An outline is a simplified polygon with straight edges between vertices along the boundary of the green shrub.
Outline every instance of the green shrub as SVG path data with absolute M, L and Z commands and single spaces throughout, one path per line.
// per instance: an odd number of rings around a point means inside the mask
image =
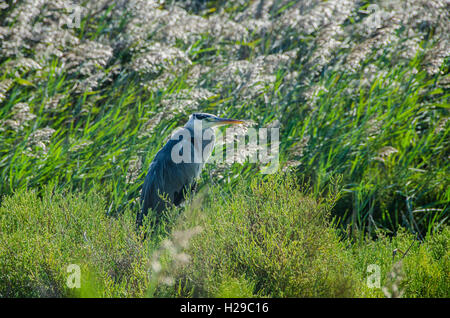
M 340 234 L 329 219 L 330 210 L 339 198 L 334 189 L 326 199 L 318 199 L 297 184 L 293 176 L 280 174 L 268 177 L 264 182 L 259 176 L 248 182 L 241 181 L 229 196 L 224 196 L 219 187 L 211 188 L 205 204 L 196 203 L 188 207 L 179 221 L 177 231 L 188 231 L 195 226 L 203 228 L 200 233 L 192 237 L 189 247 L 184 251 L 191 257 L 188 265 L 171 267 L 170 274 L 173 280 L 171 285 L 159 284 L 155 295 L 168 297 L 179 296 L 214 297 L 449 297 L 449 249 L 450 231 L 447 225 L 442 230 L 419 241 L 402 227 L 396 236 L 387 236 L 379 230 L 376 239 L 368 238 L 353 241 Z M 370 288 L 367 283 L 370 273 L 367 267 L 372 264 L 378 265 L 380 270 L 380 287 Z M 172 257 L 173 264 L 176 257 Z
M 255 297 L 254 292 L 255 287 L 253 282 L 249 282 L 245 277 L 245 275 L 241 275 L 243 276 L 238 278 L 234 277 L 223 277 L 220 285 L 217 291 L 214 295 L 214 297 L 223 298 L 248 298 Z
M 204 231 L 194 237 L 187 252 L 192 258 L 192 262 L 177 273 L 179 282 L 188 286 L 185 290 L 191 290 L 194 296 L 249 295 L 280 297 L 324 297 L 357 296 L 364 287 L 361 280 L 353 270 L 353 263 L 351 255 L 340 240 L 335 229 L 327 219 L 335 198 L 330 197 L 323 201 L 318 201 L 299 187 L 291 175 L 277 175 L 269 177 L 266 182 L 257 177 L 249 184 L 241 182 L 228 199 L 222 198 L 217 188 L 212 191 L 209 206 L 200 213 L 200 224 Z M 249 285 L 253 287 L 252 294 L 248 291 Z
M 411 255 L 407 254 L 404 258 L 402 262 L 405 279 L 402 283 L 404 291 L 404 297 L 437 297 L 450 298 L 450 229 L 447 225 L 441 232 L 437 233 L 433 236 L 428 237 L 426 241 L 420 244 L 416 243 L 415 249 Z M 411 235 L 406 234 L 412 240 Z
M 390 297 L 395 296 L 391 286 L 395 285 L 398 290 L 397 294 L 407 298 L 416 297 L 450 297 L 450 253 L 449 249 L 450 235 L 450 228 L 446 225 L 441 231 L 426 237 L 424 241 L 419 241 L 412 235 L 402 228 L 395 237 L 386 237 L 380 233 L 376 240 L 367 239 L 352 245 L 353 253 L 355 260 L 355 270 L 363 274 L 369 264 L 374 264 L 380 266 L 381 280 L 381 286 L 385 287 L 384 296 Z M 375 290 L 382 297 L 381 290 Z
M 147 288 L 147 257 L 144 246 L 134 227 L 134 215 L 128 212 L 118 218 L 106 217 L 106 202 L 99 194 L 78 195 L 57 191 L 53 193 L 51 187 L 46 187 L 41 199 L 34 190 L 16 192 L 13 196 L 4 198 L 0 210 L 0 297 L 43 297 L 92 296 L 115 297 L 143 296 Z M 81 289 L 68 289 L 66 282 L 70 274 L 67 270 L 69 264 L 77 264 L 81 270 Z
M 137 233 L 135 227 L 135 214 L 130 209 L 117 218 L 106 215 L 107 205 L 102 193 L 76 194 L 45 187 L 40 197 L 35 190 L 18 191 L 12 196 L 4 197 L 0 209 L 0 297 L 166 297 L 193 296 L 226 297 L 378 297 L 392 296 L 413 297 L 449 297 L 450 231 L 448 226 L 420 241 L 402 228 L 396 236 L 390 237 L 380 232 L 375 240 L 370 238 L 353 242 L 339 234 L 329 218 L 330 209 L 338 198 L 332 190 L 327 198 L 319 200 L 298 185 L 293 176 L 278 174 L 264 179 L 257 177 L 247 182 L 241 181 L 229 196 L 225 196 L 219 187 L 212 188 L 207 195 L 198 193 L 183 211 L 169 211 L 162 229 L 150 231 L 147 227 Z M 69 264 L 78 264 L 81 270 L 81 289 L 70 289 L 67 285 Z M 371 263 L 380 267 L 380 288 L 369 288 L 366 283 L 369 274 L 366 270 Z M 148 232 L 145 240 L 142 232 Z

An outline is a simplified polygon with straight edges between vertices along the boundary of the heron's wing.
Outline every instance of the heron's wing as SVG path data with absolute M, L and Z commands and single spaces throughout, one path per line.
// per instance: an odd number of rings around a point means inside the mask
M 195 179 L 192 183 L 188 184 L 185 185 L 180 191 L 175 193 L 173 203 L 176 205 L 178 205 L 184 202 L 186 194 L 192 191 L 195 191 L 196 183 Z
M 138 214 L 137 223 L 141 224 L 143 216 L 147 214 L 149 209 L 151 209 L 158 214 L 167 207 L 168 201 L 176 205 L 180 204 L 184 200 L 185 192 L 189 190 L 196 177 L 199 168 L 199 164 L 193 163 L 183 163 L 175 164 L 171 158 L 171 150 L 176 142 L 169 141 L 155 157 L 150 166 L 142 190 L 141 197 L 142 211 Z M 165 197 L 165 200 L 161 197 Z
M 200 164 L 196 163 L 180 163 L 176 164 L 169 158 L 166 162 L 164 173 L 165 193 L 167 193 L 170 199 L 173 204 L 178 205 L 184 201 L 185 196 L 186 192 L 191 190 L 196 178 L 198 169 L 200 168 Z
M 161 173 L 157 171 L 161 171 L 161 166 L 158 162 L 154 160 L 150 165 L 148 172 L 145 178 L 144 184 L 141 191 L 141 210 L 137 216 L 137 224 L 140 225 L 142 224 L 143 215 L 147 215 L 148 211 L 150 208 L 156 212 L 160 212 L 163 207 L 161 198 L 158 195 L 157 189 L 160 182 Z

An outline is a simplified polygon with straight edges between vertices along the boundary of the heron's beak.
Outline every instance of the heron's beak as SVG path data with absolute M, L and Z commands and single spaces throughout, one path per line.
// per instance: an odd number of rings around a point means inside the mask
M 242 124 L 245 122 L 241 120 L 237 120 L 228 118 L 215 118 L 213 123 L 214 123 L 215 126 L 230 124 Z

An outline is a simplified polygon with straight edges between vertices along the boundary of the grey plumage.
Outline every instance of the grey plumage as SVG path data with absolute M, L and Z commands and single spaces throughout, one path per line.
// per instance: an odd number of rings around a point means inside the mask
M 189 120 L 183 128 L 185 133 L 177 136 L 175 133 L 162 149 L 157 153 L 150 166 L 144 182 L 141 194 L 141 204 L 142 208 L 137 217 L 137 224 L 141 226 L 143 218 L 147 214 L 150 208 L 156 215 L 156 220 L 164 209 L 173 204 L 178 205 L 183 202 L 187 192 L 191 191 L 195 184 L 195 180 L 199 175 L 206 161 L 213 151 L 215 138 L 213 128 L 225 124 L 235 124 L 242 123 L 242 121 L 224 118 L 220 118 L 214 115 L 202 113 L 195 113 L 190 116 Z M 185 162 L 176 162 L 173 157 L 174 153 L 182 157 L 184 151 L 190 151 L 190 157 L 187 153 L 185 158 L 191 157 Z M 199 122 L 201 125 L 201 130 L 194 134 L 194 123 L 196 126 Z M 196 152 L 200 157 L 200 161 L 195 156 Z M 180 147 L 180 142 L 184 142 L 184 147 Z M 202 139 L 197 141 L 195 138 Z

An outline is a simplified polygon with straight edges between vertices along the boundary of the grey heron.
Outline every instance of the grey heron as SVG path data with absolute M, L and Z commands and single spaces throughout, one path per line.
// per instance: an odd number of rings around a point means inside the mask
M 162 211 L 172 204 L 177 205 L 183 202 L 187 192 L 191 190 L 205 163 L 213 151 L 215 139 L 215 134 L 214 129 L 219 126 L 230 124 L 241 124 L 245 121 L 227 118 L 221 118 L 211 114 L 205 113 L 195 113 L 190 116 L 188 121 L 182 128 L 175 131 L 171 138 L 165 145 L 156 155 L 150 165 L 144 183 L 141 194 L 141 210 L 137 216 L 137 225 L 141 225 L 144 216 L 147 215 L 149 208 L 158 216 Z

